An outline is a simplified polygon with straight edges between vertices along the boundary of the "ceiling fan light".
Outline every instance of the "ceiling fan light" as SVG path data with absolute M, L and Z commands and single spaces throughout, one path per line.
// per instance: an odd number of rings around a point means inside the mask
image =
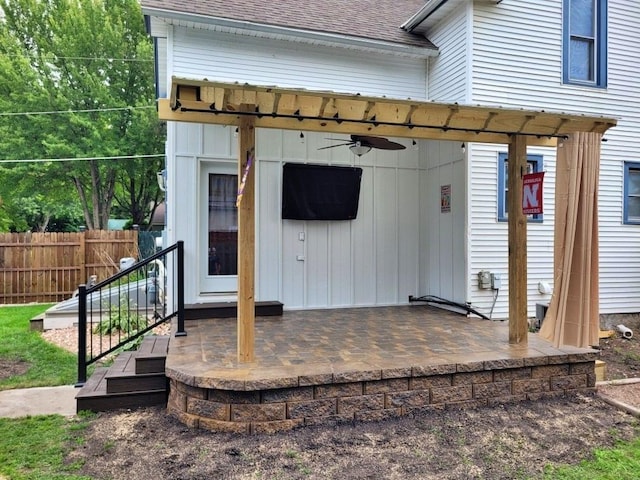
M 355 155 L 360 156 L 364 155 L 370 151 L 372 147 L 370 146 L 360 144 L 360 142 L 356 142 L 356 144 L 350 146 L 349 148 Z

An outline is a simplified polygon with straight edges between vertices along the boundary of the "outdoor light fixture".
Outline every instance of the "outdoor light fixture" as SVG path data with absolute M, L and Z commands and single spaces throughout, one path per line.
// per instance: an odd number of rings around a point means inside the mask
M 160 190 L 164 192 L 166 191 L 166 170 L 160 170 L 162 171 L 157 172 L 156 177 Z
M 463 155 L 466 151 L 466 147 L 464 141 L 461 145 L 461 148 Z
M 363 144 L 359 141 L 358 141 L 354 143 L 356 144 L 350 146 L 349 148 L 355 155 L 360 156 L 361 156 L 369 152 L 372 148 L 373 147 L 366 145 L 361 145 Z

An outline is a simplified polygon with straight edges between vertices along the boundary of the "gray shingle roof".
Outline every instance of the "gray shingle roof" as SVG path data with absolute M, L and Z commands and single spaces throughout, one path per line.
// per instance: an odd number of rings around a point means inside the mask
M 143 10 L 155 9 L 242 21 L 247 21 L 267 25 L 301 29 L 310 31 L 336 34 L 396 43 L 402 45 L 430 48 L 435 48 L 433 44 L 424 37 L 406 32 L 400 29 L 400 25 L 418 11 L 424 4 L 424 0 L 262 0 L 195 0 L 191 1 L 179 0 L 141 0 Z

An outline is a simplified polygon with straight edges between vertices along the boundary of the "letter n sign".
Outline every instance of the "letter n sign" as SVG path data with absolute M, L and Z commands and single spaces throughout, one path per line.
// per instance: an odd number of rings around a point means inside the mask
M 543 214 L 543 182 L 544 172 L 536 172 L 538 173 L 525 174 L 523 178 L 523 195 L 522 202 L 523 214 L 527 215 L 532 214 Z

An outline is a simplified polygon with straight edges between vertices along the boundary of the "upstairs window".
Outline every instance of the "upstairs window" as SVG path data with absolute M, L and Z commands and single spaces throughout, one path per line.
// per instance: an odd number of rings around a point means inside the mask
M 640 163 L 625 162 L 624 169 L 624 196 L 623 200 L 624 204 L 623 209 L 623 220 L 625 224 L 640 224 Z
M 563 83 L 599 87 L 603 88 L 607 86 L 607 0 L 563 0 Z
M 506 153 L 500 153 L 498 160 L 498 221 L 507 221 L 508 219 L 508 181 L 508 157 Z M 539 155 L 527 155 L 527 173 L 534 173 L 543 171 L 543 156 Z M 529 221 L 538 222 L 543 222 L 543 214 L 527 215 Z

